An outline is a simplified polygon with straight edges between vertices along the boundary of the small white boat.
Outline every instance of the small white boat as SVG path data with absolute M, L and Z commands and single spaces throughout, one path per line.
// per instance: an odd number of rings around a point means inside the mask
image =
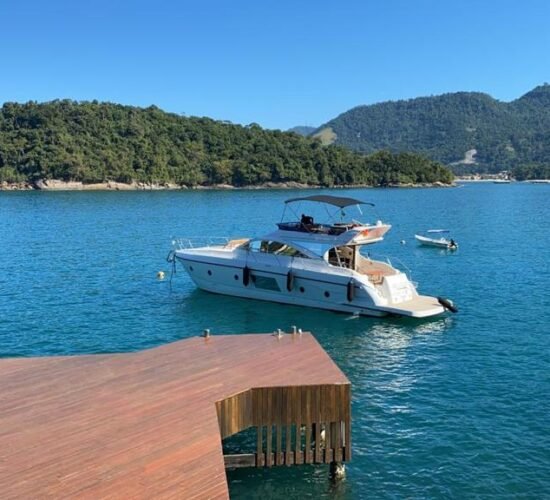
M 421 245 L 430 246 L 452 250 L 458 250 L 458 243 L 454 239 L 441 236 L 438 238 L 426 236 L 415 234 L 415 238 Z M 442 234 L 449 233 L 450 230 L 436 229 L 426 231 L 427 234 Z
M 298 202 L 314 202 L 337 208 L 341 216 L 339 222 L 318 223 L 310 216 L 296 214 L 296 219 L 280 222 L 277 230 L 258 238 L 246 238 L 203 246 L 182 242 L 181 246 L 169 255 L 169 262 L 180 262 L 197 286 L 207 291 L 235 296 L 338 311 L 353 314 L 375 316 L 395 315 L 421 318 L 441 314 L 448 310 L 456 312 L 454 305 L 445 298 L 420 295 L 406 273 L 393 266 L 390 261 L 374 260 L 360 252 L 363 247 L 380 242 L 391 226 L 380 221 L 369 224 L 355 220 L 345 221 L 344 209 L 351 205 L 373 205 L 354 199 L 324 195 L 317 195 L 287 200 L 286 205 Z

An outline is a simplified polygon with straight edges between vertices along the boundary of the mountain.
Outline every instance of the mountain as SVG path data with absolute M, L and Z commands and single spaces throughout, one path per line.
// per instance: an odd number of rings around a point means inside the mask
M 499 101 L 486 94 L 473 92 L 462 92 L 355 107 L 323 125 L 313 135 L 325 143 L 338 144 L 362 153 L 370 153 L 377 150 L 384 149 L 395 152 L 414 151 L 451 166 L 457 174 L 470 171 L 487 172 L 499 171 L 523 164 L 542 164 L 550 162 L 550 85 L 545 84 L 537 87 L 518 99 L 508 103 Z
M 293 132 L 303 136 L 306 137 L 310 135 L 317 130 L 316 127 L 306 126 L 297 126 L 288 130 L 288 132 Z
M 61 100 L 45 103 L 5 103 L 0 110 L 0 184 L 24 182 L 35 184 L 44 180 L 76 181 L 90 184 L 111 181 L 126 183 L 169 183 L 184 186 L 204 186 L 220 184 L 247 186 L 269 183 L 283 184 L 291 182 L 319 186 L 361 184 L 372 185 L 426 182 L 452 182 L 452 173 L 439 163 L 414 154 L 393 154 L 385 152 L 365 156 L 338 146 L 323 147 L 318 140 L 302 137 L 294 133 L 263 129 L 257 124 L 243 126 L 197 117 L 186 117 L 164 112 L 157 107 L 141 108 L 108 103 Z

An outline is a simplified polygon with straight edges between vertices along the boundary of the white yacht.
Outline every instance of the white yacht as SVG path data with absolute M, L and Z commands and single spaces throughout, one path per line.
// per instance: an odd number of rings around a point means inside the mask
M 278 230 L 259 238 L 229 240 L 223 243 L 197 247 L 187 240 L 180 240 L 179 248 L 170 253 L 169 261 L 180 262 L 198 287 L 211 292 L 249 298 L 371 316 L 399 315 L 420 318 L 443 314 L 446 309 L 457 312 L 452 302 L 446 299 L 420 295 L 406 273 L 396 268 L 388 261 L 374 260 L 360 252 L 362 248 L 381 241 L 391 226 L 380 221 L 367 225 L 356 220 L 344 221 L 344 208 L 354 205 L 373 205 L 356 199 L 323 195 L 287 199 L 285 207 L 297 202 L 314 202 L 336 207 L 341 217 L 339 222 L 317 223 L 311 216 L 303 215 L 291 221 L 284 221 L 278 224 Z

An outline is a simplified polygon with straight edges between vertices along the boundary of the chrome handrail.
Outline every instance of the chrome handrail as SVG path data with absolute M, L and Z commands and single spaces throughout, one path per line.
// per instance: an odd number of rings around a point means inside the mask
M 207 247 L 221 247 L 225 246 L 232 240 L 228 237 L 195 237 L 191 238 L 172 238 L 172 246 L 176 249 L 180 250 Z
M 364 258 L 371 260 L 380 261 L 385 261 L 389 265 L 405 273 L 410 281 L 414 284 L 412 276 L 412 272 L 410 268 L 399 258 L 395 256 L 390 257 L 386 255 L 372 254 L 369 252 L 367 255 L 361 254 Z M 392 262 L 392 260 L 398 263 L 397 268 Z

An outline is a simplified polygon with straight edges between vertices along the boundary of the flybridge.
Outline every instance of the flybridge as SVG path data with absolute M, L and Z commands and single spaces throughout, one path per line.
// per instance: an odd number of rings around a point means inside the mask
M 322 243 L 330 246 L 355 245 L 362 245 L 374 243 L 381 241 L 383 237 L 390 229 L 392 225 L 384 224 L 380 221 L 375 225 L 351 224 L 336 225 L 318 224 L 304 225 L 300 223 L 278 223 L 279 230 L 269 235 L 274 238 L 277 236 L 288 241 L 306 241 Z
M 316 222 L 312 216 L 304 214 L 300 216 L 291 209 L 295 217 L 295 221 L 284 221 L 285 213 L 283 213 L 283 221 L 277 224 L 280 232 L 288 239 L 315 241 L 322 243 L 329 243 L 334 246 L 350 244 L 361 245 L 381 241 L 384 234 L 392 227 L 379 221 L 374 224 L 366 224 L 353 219 L 349 221 L 344 220 L 345 214 L 343 209 L 350 206 L 368 205 L 374 207 L 373 203 L 346 197 L 340 197 L 328 195 L 314 195 L 312 196 L 292 198 L 285 201 L 285 212 L 287 204 L 299 202 L 315 202 L 338 207 L 337 212 L 332 214 L 327 210 L 330 222 L 326 223 Z M 341 215 L 338 223 L 334 220 L 337 213 Z

